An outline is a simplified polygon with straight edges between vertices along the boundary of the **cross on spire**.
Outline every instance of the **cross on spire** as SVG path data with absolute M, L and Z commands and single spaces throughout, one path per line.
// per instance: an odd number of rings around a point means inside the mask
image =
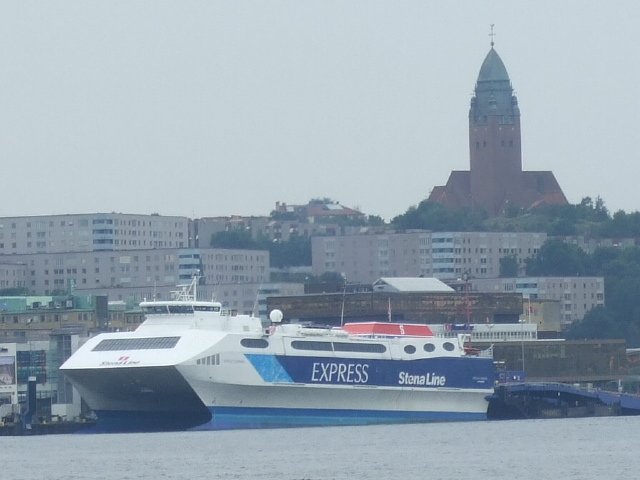
M 494 32 L 494 28 L 495 24 L 490 24 L 490 28 L 491 30 L 489 35 L 491 38 L 491 42 L 490 44 L 493 49 L 494 43 L 494 38 L 496 34 Z

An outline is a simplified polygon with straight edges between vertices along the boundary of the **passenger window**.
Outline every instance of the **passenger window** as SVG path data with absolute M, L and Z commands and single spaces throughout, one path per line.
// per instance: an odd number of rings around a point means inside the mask
M 445 342 L 443 345 L 443 348 L 448 351 L 452 351 L 455 349 L 455 345 L 453 343 L 449 342 Z

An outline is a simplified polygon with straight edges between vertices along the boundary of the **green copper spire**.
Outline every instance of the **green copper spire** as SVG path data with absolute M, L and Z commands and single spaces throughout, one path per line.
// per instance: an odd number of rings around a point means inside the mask
M 486 82 L 506 82 L 510 85 L 510 80 L 506 69 L 500 57 L 493 47 L 491 49 L 485 58 L 481 67 L 477 82 L 478 84 Z
M 516 98 L 514 95 L 509 76 L 502 60 L 494 48 L 493 33 L 492 28 L 491 38 L 491 47 L 482 64 L 475 87 L 475 94 L 471 101 L 470 118 L 477 122 L 484 123 L 487 116 L 502 116 L 504 123 L 510 123 L 514 117 L 519 116 L 519 111 Z

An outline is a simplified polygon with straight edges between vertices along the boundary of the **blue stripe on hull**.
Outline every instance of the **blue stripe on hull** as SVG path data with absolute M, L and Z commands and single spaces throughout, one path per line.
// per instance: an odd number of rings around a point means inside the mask
M 209 407 L 214 418 L 209 422 L 194 429 L 201 430 L 213 429 L 272 428 L 315 426 L 361 425 L 450 421 L 470 421 L 487 420 L 486 412 L 481 413 L 465 412 L 431 412 L 397 411 L 321 409 L 255 408 L 241 407 Z
M 82 432 L 91 433 L 142 432 L 197 430 L 213 430 L 329 426 L 363 425 L 449 421 L 471 421 L 486 420 L 486 413 L 444 412 L 385 411 L 367 410 L 260 408 L 236 407 L 209 407 L 212 418 L 208 421 L 199 415 L 170 412 L 163 413 L 112 411 L 98 411 L 98 422 Z
M 95 411 L 98 419 L 95 425 L 85 431 L 88 433 L 114 433 L 137 432 L 182 431 L 210 422 L 211 417 L 209 412 L 203 407 L 203 412 L 152 412 L 130 411 Z

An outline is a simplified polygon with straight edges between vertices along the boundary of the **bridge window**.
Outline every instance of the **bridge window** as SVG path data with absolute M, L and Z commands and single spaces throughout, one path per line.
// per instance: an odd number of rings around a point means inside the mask
M 210 306 L 194 305 L 193 308 L 194 311 L 203 311 L 216 312 L 220 312 L 220 306 Z
M 171 349 L 175 347 L 180 337 L 153 337 L 151 338 L 135 338 L 113 339 L 107 339 L 103 340 L 94 347 L 91 351 L 113 351 L 136 350 L 163 349 Z
M 168 307 L 169 313 L 174 314 L 192 314 L 193 312 L 193 306 L 191 305 L 169 305 Z
M 240 342 L 243 347 L 250 348 L 267 348 L 269 345 L 268 341 L 264 339 L 263 339 L 242 338 Z
M 143 312 L 146 314 L 168 314 L 168 310 L 166 305 L 156 305 L 152 306 L 147 306 L 143 307 Z

